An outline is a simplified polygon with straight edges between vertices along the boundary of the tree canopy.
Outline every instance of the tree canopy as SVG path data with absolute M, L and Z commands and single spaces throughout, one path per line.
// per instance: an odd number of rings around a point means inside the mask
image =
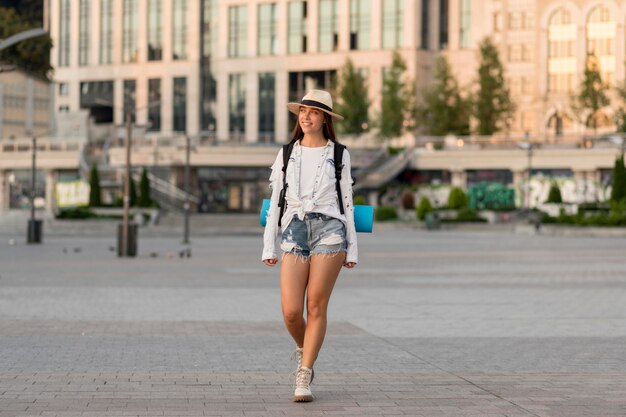
M 398 52 L 394 51 L 392 61 L 391 67 L 387 68 L 384 74 L 383 81 L 383 87 L 381 105 L 381 110 L 377 124 L 379 128 L 379 133 L 382 138 L 391 138 L 399 136 L 413 127 L 415 118 L 416 106 L 415 99 L 416 93 L 414 81 L 404 76 L 407 68 L 406 64 Z
M 604 107 L 609 105 L 610 101 L 607 95 L 608 86 L 602 80 L 598 59 L 592 54 L 588 55 L 582 80 L 577 93 L 571 97 L 572 106 L 575 115 L 583 118 L 579 120 L 587 127 L 595 129 L 600 125 L 601 114 L 600 110 Z
M 510 96 L 510 91 L 505 81 L 504 74 L 504 68 L 500 60 L 498 50 L 490 38 L 486 38 L 480 43 L 478 78 L 478 90 L 473 105 L 473 114 L 478 123 L 477 129 L 477 133 L 481 135 L 490 135 L 502 130 L 503 127 L 507 126 L 507 121 L 513 112 L 515 108 Z
M 344 117 L 344 121 L 337 125 L 341 133 L 354 134 L 360 134 L 369 129 L 368 120 L 368 111 L 371 104 L 368 95 L 368 91 L 365 79 L 361 73 L 355 68 L 349 57 L 340 71 L 339 78 L 338 92 L 336 96 L 338 100 L 335 106 L 336 112 Z
M 50 52 L 52 45 L 51 38 L 47 35 L 26 40 L 0 51 L 0 62 L 15 65 L 16 67 L 40 78 L 49 79 L 52 68 L 50 65 Z M 18 13 L 15 9 L 0 7 L 0 39 L 5 39 L 13 35 L 34 28 L 42 27 L 41 21 L 26 19 Z
M 470 102 L 462 97 L 458 83 L 453 74 L 449 64 L 444 56 L 440 55 L 437 59 L 435 68 L 434 81 L 433 85 L 424 92 L 417 110 L 417 117 L 418 125 L 426 134 L 441 136 L 448 134 L 469 135 Z

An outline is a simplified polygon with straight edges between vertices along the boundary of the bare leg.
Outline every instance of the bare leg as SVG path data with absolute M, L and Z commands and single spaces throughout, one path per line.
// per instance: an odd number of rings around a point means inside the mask
M 342 252 L 332 255 L 311 255 L 311 262 L 307 294 L 307 319 L 302 366 L 308 368 L 312 368 L 320 350 L 325 336 L 327 324 L 327 310 L 331 294 L 341 268 L 345 260 L 346 252 Z
M 304 262 L 295 255 L 291 254 L 286 254 L 281 263 L 280 279 L 281 293 L 281 303 L 283 316 L 285 324 L 288 330 L 298 347 L 303 347 L 306 324 L 303 316 L 304 306 L 304 298 L 307 285 L 310 266 L 309 260 Z

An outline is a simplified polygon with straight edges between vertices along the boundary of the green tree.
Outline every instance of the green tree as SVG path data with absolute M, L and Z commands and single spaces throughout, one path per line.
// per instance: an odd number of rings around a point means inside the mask
M 589 54 L 587 58 L 583 79 L 579 87 L 579 91 L 570 98 L 572 108 L 573 112 L 586 127 L 591 128 L 595 131 L 597 128 L 601 119 L 601 109 L 609 105 L 610 101 L 607 95 L 608 86 L 602 81 L 598 59 L 593 54 Z
M 551 185 L 548 196 L 546 202 L 547 203 L 562 203 L 562 197 L 560 189 L 557 183 L 553 182 Z
M 624 164 L 624 156 L 622 156 L 617 158 L 614 165 L 613 174 L 612 187 L 610 200 L 613 202 L 618 203 L 626 198 L 626 172 Z
M 129 206 L 132 207 L 136 206 L 138 197 L 136 187 L 135 181 L 131 178 L 130 177 L 129 184 Z
M 626 133 L 626 110 L 624 106 L 626 105 L 626 81 L 623 81 L 621 84 L 616 86 L 615 89 L 623 104 L 617 109 L 615 119 L 617 132 Z
M 0 62 L 7 64 L 12 64 L 22 70 L 41 78 L 48 79 L 52 68 L 50 65 L 50 50 L 52 46 L 52 42 L 50 37 L 46 35 L 23 41 L 0 51 Z M 13 8 L 0 8 L 0 39 L 5 39 L 15 34 L 34 28 L 42 26 L 40 22 L 33 23 L 23 20 Z
M 448 207 L 451 209 L 461 209 L 468 206 L 468 198 L 464 191 L 459 187 L 453 187 L 450 192 L 448 200 Z
M 434 83 L 429 89 L 425 90 L 420 104 L 417 109 L 417 120 L 420 127 L 428 134 L 438 136 L 443 136 L 447 134 L 469 135 L 470 102 L 462 97 L 457 81 L 454 76 L 447 60 L 442 54 L 437 59 L 435 68 Z
M 140 183 L 140 192 L 138 202 L 138 207 L 151 207 L 153 202 L 152 201 L 150 193 L 150 183 L 148 177 L 147 170 L 144 166 L 142 173 Z
M 98 207 L 102 205 L 101 198 L 101 189 L 99 175 L 98 170 L 96 165 L 93 165 L 90 172 L 90 184 L 89 207 Z
M 12 8 L 20 15 L 23 20 L 33 24 L 37 27 L 42 27 L 44 6 L 44 0 L 0 0 L 0 8 Z
M 420 201 L 418 206 L 416 210 L 417 216 L 420 220 L 424 220 L 427 214 L 433 211 L 433 208 L 431 203 L 429 199 L 425 196 L 423 196 Z
M 344 116 L 344 120 L 338 125 L 340 133 L 355 134 L 361 134 L 369 129 L 368 120 L 369 122 L 368 111 L 371 104 L 368 95 L 368 91 L 365 79 L 361 73 L 355 68 L 352 61 L 348 58 L 340 71 L 337 97 L 338 101 L 335 106 L 336 112 Z
M 477 131 L 478 135 L 491 135 L 501 130 L 503 126 L 507 126 L 507 122 L 514 110 L 515 106 L 510 97 L 510 91 L 505 82 L 503 65 L 500 60 L 498 51 L 491 39 L 487 37 L 480 43 L 480 50 L 478 76 L 478 90 L 475 98 L 473 102 L 473 115 L 478 122 Z
M 413 127 L 415 116 L 415 98 L 416 94 L 413 80 L 403 77 L 407 68 L 406 64 L 398 52 L 394 51 L 392 59 L 392 66 L 385 71 L 383 79 L 383 86 L 381 104 L 381 111 L 379 115 L 377 124 L 379 131 L 381 137 L 387 139 L 399 136 Z

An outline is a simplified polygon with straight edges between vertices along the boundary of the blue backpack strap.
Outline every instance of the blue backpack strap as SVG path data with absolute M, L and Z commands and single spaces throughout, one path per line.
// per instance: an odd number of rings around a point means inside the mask
M 283 145 L 282 149 L 283 151 L 283 165 L 282 169 L 283 173 L 283 186 L 280 193 L 278 205 L 280 209 L 278 221 L 278 226 L 281 227 L 281 220 L 287 205 L 286 200 L 286 192 L 288 185 L 286 179 L 286 175 L 287 167 L 289 160 L 290 156 L 292 152 L 295 141 L 291 141 L 290 143 Z
M 343 216 L 344 210 L 340 182 L 342 178 L 343 162 L 343 153 L 347 146 L 335 142 L 334 147 L 334 160 L 335 170 L 336 184 L 336 188 L 338 199 L 340 212 Z

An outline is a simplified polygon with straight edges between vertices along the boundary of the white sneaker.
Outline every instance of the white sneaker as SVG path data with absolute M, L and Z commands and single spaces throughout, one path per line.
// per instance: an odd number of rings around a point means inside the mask
M 297 364 L 296 370 L 293 374 L 297 373 L 297 370 L 301 368 L 302 362 L 303 352 L 303 348 L 297 347 L 296 348 L 294 352 L 293 352 L 291 356 L 291 360 L 296 360 Z
M 293 399 L 294 402 L 309 402 L 313 401 L 313 396 L 310 387 L 314 377 L 314 371 L 310 368 L 302 367 L 298 369 L 296 377 L 296 386 Z

